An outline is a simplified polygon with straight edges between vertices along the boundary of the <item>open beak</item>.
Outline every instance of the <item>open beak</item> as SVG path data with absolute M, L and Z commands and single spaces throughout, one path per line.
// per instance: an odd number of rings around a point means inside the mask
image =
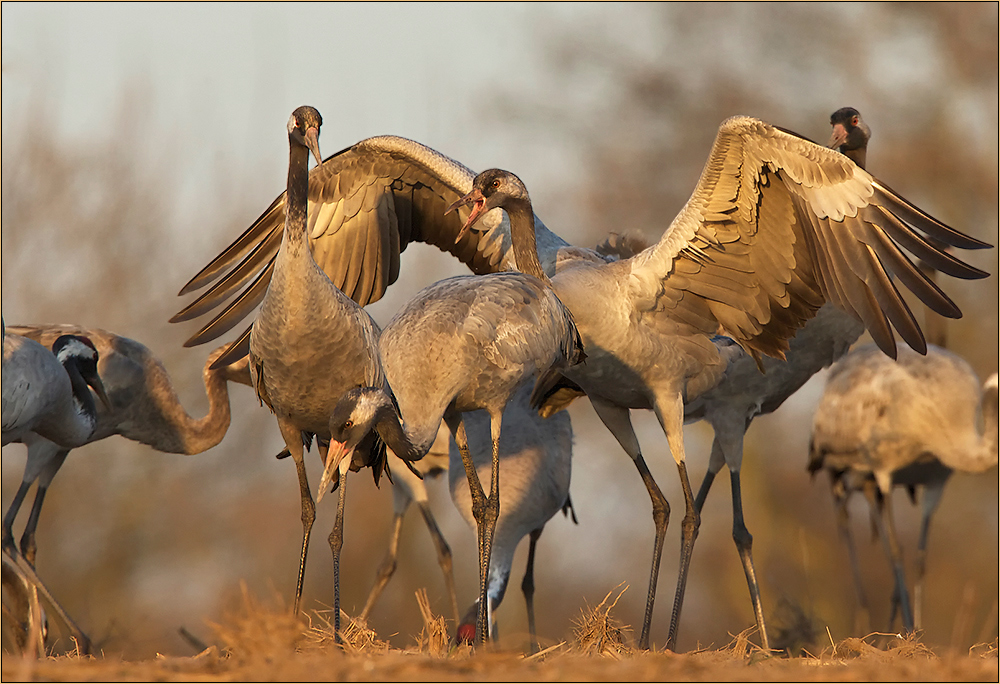
M 346 443 L 337 442 L 331 439 L 329 447 L 325 466 L 317 494 L 316 501 L 317 505 L 321 500 L 329 488 L 333 478 L 334 473 L 339 471 L 342 463 L 350 464 L 350 457 L 353 452 L 353 448 L 348 448 Z
M 318 140 L 319 132 L 316 127 L 311 127 L 306 130 L 304 138 L 307 146 L 313 155 L 318 165 L 322 163 L 322 159 L 320 153 Z
M 84 379 L 97 395 L 104 406 L 110 411 L 113 409 L 112 405 L 101 380 L 99 376 L 96 372 L 91 373 L 86 373 Z
M 827 146 L 835 150 L 845 143 L 848 137 L 848 132 L 842 123 L 833 124 L 832 134 Z
M 474 223 L 486 212 L 485 199 L 479 189 L 474 188 L 471 192 L 460 198 L 448 207 L 445 213 L 445 216 L 460 207 L 471 204 L 473 205 L 470 215 L 455 239 L 456 244 L 464 237 Z

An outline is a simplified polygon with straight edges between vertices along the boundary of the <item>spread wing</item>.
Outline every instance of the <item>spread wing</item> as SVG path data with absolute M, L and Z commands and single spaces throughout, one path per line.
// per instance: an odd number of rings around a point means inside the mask
M 311 171 L 309 182 L 308 227 L 313 257 L 335 285 L 362 306 L 380 299 L 399 274 L 400 253 L 413 241 L 429 243 L 453 254 L 478 274 L 506 270 L 511 267 L 508 219 L 498 209 L 483 218 L 478 231 L 469 231 L 459 243 L 454 242 L 470 210 L 467 206 L 445 216 L 446 207 L 470 190 L 475 174 L 462 164 L 416 142 L 393 136 L 369 138 L 333 155 Z M 219 279 L 216 284 L 172 318 L 172 322 L 186 321 L 207 314 L 238 293 L 235 299 L 184 344 L 189 347 L 217 338 L 247 316 L 263 299 L 281 240 L 285 215 L 284 193 L 237 239 L 182 288 L 181 295 L 196 291 Z M 549 232 L 536 217 L 540 245 L 566 245 Z
M 658 243 L 632 258 L 630 291 L 640 311 L 666 314 L 710 335 L 720 328 L 758 358 L 760 353 L 782 358 L 790 337 L 827 300 L 863 322 L 882 351 L 895 358 L 893 327 L 913 349 L 926 350 L 923 334 L 897 288 L 897 280 L 940 315 L 958 318 L 961 310 L 903 253 L 902 248 L 944 273 L 967 280 L 988 275 L 941 250 L 928 237 L 956 247 L 974 250 L 990 246 L 956 231 L 917 208 L 843 155 L 799 136 L 748 117 L 734 117 L 723 122 L 695 191 Z

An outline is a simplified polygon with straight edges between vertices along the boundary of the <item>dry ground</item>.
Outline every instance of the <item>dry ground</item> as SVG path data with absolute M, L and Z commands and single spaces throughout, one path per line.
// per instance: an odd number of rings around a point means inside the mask
M 372 631 L 348 620 L 342 629 L 345 647 L 335 646 L 329 611 L 312 611 L 306 629 L 285 610 L 269 610 L 246 594 L 242 610 L 211 626 L 217 641 L 193 657 L 163 657 L 131 662 L 118 657 L 66 655 L 37 660 L 5 654 L 2 665 L 2 681 L 233 681 L 256 680 L 293 681 L 649 681 L 682 680 L 735 681 L 998 681 L 998 642 L 976 645 L 966 653 L 935 653 L 916 638 L 874 634 L 863 639 L 850 638 L 828 646 L 817 654 L 803 653 L 796 657 L 768 656 L 749 641 L 749 630 L 735 637 L 726 647 L 681 654 L 635 651 L 631 631 L 614 618 L 612 598 L 580 612 L 570 641 L 545 646 L 535 655 L 500 649 L 472 653 L 471 647 L 450 645 L 445 620 L 432 614 L 425 598 L 418 593 L 425 624 L 409 649 L 393 649 Z

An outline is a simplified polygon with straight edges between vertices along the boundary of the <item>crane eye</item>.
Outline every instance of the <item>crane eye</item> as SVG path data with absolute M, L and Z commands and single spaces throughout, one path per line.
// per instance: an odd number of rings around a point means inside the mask
M 491 184 L 491 187 L 495 189 L 499 189 L 501 183 L 499 179 L 495 179 Z
M 858 117 L 853 117 L 852 120 L 852 126 L 857 126 L 858 124 Z
M 344 428 L 346 429 L 350 429 L 353 425 L 353 421 L 351 420 L 347 420 L 344 424 Z

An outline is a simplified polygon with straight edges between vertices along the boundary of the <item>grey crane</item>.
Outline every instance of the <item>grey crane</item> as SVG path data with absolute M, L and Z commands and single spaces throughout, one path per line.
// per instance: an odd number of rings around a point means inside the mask
M 534 609 L 534 564 L 536 545 L 546 523 L 558 512 L 571 510 L 569 495 L 573 437 L 569 413 L 561 412 L 545 420 L 530 405 L 532 384 L 526 383 L 519 389 L 505 409 L 504 420 L 509 429 L 500 436 L 500 458 L 504 475 L 499 489 L 501 505 L 490 562 L 488 587 L 490 638 L 497 638 L 493 617 L 505 594 L 516 548 L 523 538 L 529 537 L 529 549 L 522 589 L 526 604 L 531 652 L 538 651 Z M 460 468 L 462 456 L 454 445 L 450 451 L 449 484 L 453 501 L 468 523 L 475 528 L 473 497 Z M 488 416 L 480 410 L 464 416 L 475 467 L 485 476 L 490 463 L 485 457 L 489 443 Z M 479 604 L 477 599 L 457 628 L 457 639 L 471 642 L 475 636 L 475 622 Z
M 986 275 L 935 249 L 903 223 L 911 223 L 962 248 L 988 247 L 935 221 L 842 156 L 751 118 L 739 117 L 723 123 L 696 193 L 657 246 L 616 267 L 595 252 L 570 246 L 534 216 L 537 251 L 545 272 L 553 275 L 558 261 L 580 281 L 607 268 L 631 280 L 634 294 L 622 289 L 608 295 L 623 324 L 615 327 L 611 316 L 598 323 L 628 339 L 662 350 L 658 340 L 673 328 L 702 330 L 668 355 L 711 362 L 716 370 L 723 366 L 719 351 L 702 335 L 716 332 L 720 323 L 755 352 L 778 353 L 793 328 L 827 299 L 863 321 L 887 351 L 894 343 L 883 309 L 907 340 L 917 341 L 920 333 L 887 279 L 886 268 L 951 316 L 960 312 L 944 295 L 912 272 L 894 241 L 920 257 L 925 255 L 952 276 L 979 277 Z M 454 254 L 478 273 L 514 267 L 509 218 L 497 209 L 485 212 L 478 231 L 461 232 L 465 210 L 442 217 L 443 207 L 471 189 L 474 174 L 463 165 L 414 141 L 385 136 L 364 140 L 328 158 L 311 173 L 315 187 L 308 208 L 311 247 L 323 269 L 361 304 L 377 300 L 398 274 L 398 254 L 411 241 L 424 241 Z M 175 316 L 174 321 L 200 317 L 237 295 L 187 342 L 198 345 L 228 331 L 258 305 L 272 273 L 275 254 L 282 236 L 284 195 L 278 197 L 259 220 L 183 287 L 181 295 L 220 281 Z M 666 503 L 648 472 L 628 421 L 628 410 L 598 395 L 604 414 L 633 457 L 653 500 L 658 540 L 666 522 Z M 605 353 L 618 378 L 631 375 L 622 387 L 621 405 L 653 406 L 646 387 L 633 391 L 640 375 Z M 656 543 L 641 644 L 647 647 L 661 542 Z M 635 304 L 647 307 L 644 336 L 631 336 L 627 322 Z M 670 308 L 685 319 L 657 332 L 655 322 L 673 318 L 662 313 Z M 714 382 L 710 372 L 688 378 L 689 391 Z M 234 358 L 245 352 L 245 333 L 231 345 Z M 706 253 L 729 264 L 705 263 Z M 659 287 L 668 271 L 673 286 Z
M 8 336 L 5 329 L 4 335 L 2 395 L 2 445 L 20 441 L 33 432 L 64 446 L 73 447 L 85 443 L 93 432 L 96 425 L 97 408 L 90 391 L 91 386 L 106 406 L 108 399 L 97 371 L 98 353 L 92 342 L 84 336 L 62 335 L 52 343 L 51 350 L 34 341 L 13 333 Z
M 854 350 L 833 366 L 814 418 L 808 468 L 813 473 L 823 469 L 829 474 L 837 511 L 840 531 L 848 546 L 856 589 L 863 610 L 869 610 L 848 525 L 847 500 L 854 491 L 864 491 L 895 579 L 894 610 L 898 602 L 905 630 L 920 629 L 926 550 L 930 521 L 939 503 L 947 479 L 954 470 L 977 473 L 998 465 L 998 377 L 995 372 L 982 387 L 974 371 L 964 359 L 937 346 L 929 346 L 925 356 L 901 347 L 896 363 L 880 354 L 875 346 L 867 345 Z M 893 486 L 906 486 L 914 497 L 916 488 L 923 487 L 914 604 L 910 603 L 892 511 L 890 494 Z
M 434 442 L 443 418 L 455 438 L 470 486 L 479 547 L 480 599 L 476 628 L 477 641 L 488 636 L 487 593 L 491 553 L 500 506 L 499 446 L 503 410 L 520 385 L 531 375 L 565 368 L 581 360 L 581 342 L 573 320 L 551 289 L 543 272 L 528 265 L 529 273 L 507 272 L 445 279 L 419 292 L 386 326 L 379 339 L 379 350 L 389 387 L 365 387 L 346 392 L 331 419 L 331 451 L 320 487 L 321 495 L 332 476 L 336 459 L 347 457 L 365 437 L 375 431 L 389 448 L 399 454 L 399 448 L 415 448 L 418 454 L 426 453 Z M 491 477 L 489 496 L 484 490 L 470 454 L 463 413 L 483 408 L 490 415 Z M 535 234 L 531 230 L 523 239 L 531 243 Z M 333 441 L 340 445 L 336 456 L 332 452 Z
M 515 548 L 524 536 L 531 535 L 529 563 L 522 586 L 528 608 L 529 629 L 535 646 L 533 562 L 535 545 L 545 523 L 558 511 L 567 506 L 572 447 L 572 429 L 568 413 L 563 412 L 545 420 L 529 406 L 532 383 L 525 383 L 513 396 L 503 412 L 505 430 L 500 434 L 499 455 L 503 476 L 500 486 L 500 508 L 490 565 L 488 590 L 493 615 L 505 592 Z M 394 520 L 388 549 L 361 615 L 366 620 L 395 570 L 403 517 L 411 501 L 418 505 L 434 541 L 461 641 L 474 642 L 478 600 L 460 621 L 455 595 L 451 551 L 438 526 L 430 507 L 427 489 L 417 475 L 395 468 L 393 484 Z M 475 528 L 470 490 L 459 450 L 443 422 L 429 453 L 413 465 L 426 476 L 447 472 L 453 501 L 466 520 Z M 481 477 L 486 477 L 490 462 L 487 457 L 490 450 L 489 416 L 481 410 L 464 415 L 470 450 Z M 394 457 L 390 450 L 388 455 L 391 466 Z
M 561 260 L 552 287 L 573 314 L 584 340 L 587 361 L 539 382 L 557 390 L 567 381 L 587 393 L 595 410 L 635 462 L 652 499 L 657 533 L 641 646 L 647 647 L 656 579 L 669 508 L 644 463 L 629 417 L 630 408 L 653 408 L 664 431 L 679 472 L 687 509 L 682 525 L 681 561 L 667 647 L 674 648 L 686 577 L 699 517 L 686 469 L 682 436 L 684 404 L 715 386 L 740 348 L 712 340 L 720 330 L 759 362 L 761 354 L 783 358 L 790 337 L 828 300 L 862 321 L 885 353 L 895 355 L 895 342 L 889 322 L 910 345 L 925 349 L 921 330 L 888 275 L 889 271 L 941 315 L 960 316 L 957 306 L 900 251 L 896 241 L 947 274 L 975 279 L 987 275 L 928 244 L 907 222 L 950 243 L 969 248 L 987 247 L 921 212 L 841 154 L 749 117 L 734 117 L 722 123 L 704 172 L 691 198 L 657 244 L 631 258 L 610 263 L 583 256 Z M 524 190 L 514 174 L 494 169 L 477 176 L 472 192 L 463 199 L 475 203 L 470 223 L 484 210 L 502 206 L 508 211 L 519 265 L 522 261 L 518 240 L 531 216 L 510 206 Z
M 757 361 L 747 355 L 739 355 L 730 362 L 722 378 L 715 387 L 685 404 L 685 422 L 704 418 L 712 427 L 714 434 L 708 468 L 695 499 L 696 507 L 700 515 L 715 477 L 725 464 L 730 472 L 733 517 L 732 535 L 745 573 L 756 623 L 763 648 L 770 648 L 752 556 L 752 537 L 744 522 L 740 478 L 745 434 L 754 418 L 774 411 L 816 373 L 844 355 L 865 330 L 860 320 L 827 302 L 804 325 L 789 342 L 784 360 L 768 357 L 761 359 L 764 372 L 760 372 Z M 856 109 L 844 106 L 830 115 L 832 134 L 827 147 L 836 148 L 864 170 L 866 150 L 872 132 Z
M 108 410 L 97 412 L 93 432 L 78 446 L 119 435 L 167 453 L 198 454 L 218 445 L 231 423 L 227 381 L 250 385 L 246 359 L 214 371 L 211 366 L 226 348 L 220 347 L 211 353 L 205 365 L 203 377 L 209 402 L 209 411 L 203 418 L 192 418 L 184 408 L 161 361 L 144 344 L 102 329 L 63 325 L 9 325 L 10 332 L 46 346 L 65 335 L 82 336 L 91 341 L 100 356 L 96 366 L 108 400 Z M 41 508 L 49 486 L 71 450 L 35 433 L 23 437 L 28 453 L 22 482 L 4 518 L 3 527 L 4 544 L 13 545 L 12 526 L 29 488 L 37 479 L 38 485 L 31 512 L 20 541 L 21 552 L 30 564 L 34 564 L 36 549 L 35 533 Z
M 313 107 L 298 107 L 292 114 L 286 127 L 290 147 L 285 227 L 261 307 L 251 328 L 248 341 L 251 382 L 259 398 L 274 413 L 285 444 L 295 463 L 299 481 L 303 535 L 294 606 L 296 616 L 299 611 L 310 533 L 315 517 L 315 503 L 310 492 L 303 457 L 303 446 L 315 435 L 321 444 L 330 438 L 330 420 L 338 401 L 347 390 L 363 386 L 384 387 L 385 379 L 376 344 L 380 330 L 374 320 L 332 282 L 314 260 L 307 241 L 307 198 L 309 190 L 308 160 L 310 152 L 320 162 L 318 139 L 322 118 Z M 335 628 L 339 630 L 339 561 L 342 539 L 346 468 L 371 465 L 377 482 L 385 463 L 384 446 L 368 437 L 354 458 L 329 463 L 341 476 L 337 518 L 329 539 L 334 561 L 334 604 Z M 410 448 L 399 447 L 396 454 L 403 458 L 412 458 Z M 216 364 L 226 363 L 224 354 Z

